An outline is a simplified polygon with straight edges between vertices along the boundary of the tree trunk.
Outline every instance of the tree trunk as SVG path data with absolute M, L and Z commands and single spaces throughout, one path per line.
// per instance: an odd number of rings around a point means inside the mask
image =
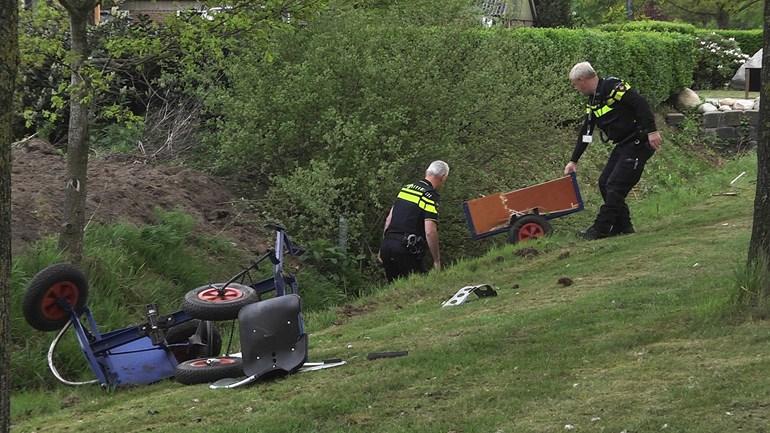
M 717 27 L 720 29 L 725 29 L 729 28 L 730 20 L 729 12 L 721 7 L 717 9 L 716 18 Z
M 764 8 L 764 35 L 762 69 L 761 73 L 760 136 L 757 147 L 758 173 L 755 198 L 752 235 L 749 250 L 749 263 L 768 266 L 768 261 L 770 257 L 770 1 L 766 1 Z M 766 269 L 769 274 L 770 269 Z
M 87 189 L 87 171 L 89 144 L 88 139 L 88 126 L 91 95 L 90 84 L 81 74 L 83 65 L 89 54 L 89 48 L 87 42 L 87 30 L 88 16 L 94 4 L 72 6 L 63 1 L 61 2 L 70 13 L 72 54 L 71 92 L 67 155 L 68 178 L 65 188 L 64 221 L 59 240 L 59 248 L 65 252 L 72 263 L 80 264 L 83 252 L 83 231 L 85 223 L 85 204 Z
M 10 294 L 11 248 L 11 144 L 13 140 L 12 127 L 12 119 L 15 81 L 18 64 L 18 34 L 17 30 L 18 12 L 18 0 L 0 0 L 0 433 L 7 433 L 10 429 L 10 344 L 11 340 L 9 314 Z

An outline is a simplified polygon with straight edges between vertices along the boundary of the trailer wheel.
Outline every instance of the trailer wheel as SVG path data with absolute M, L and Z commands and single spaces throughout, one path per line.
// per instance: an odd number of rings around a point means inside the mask
M 244 375 L 241 358 L 231 357 L 215 357 L 213 358 L 203 358 L 195 359 L 183 362 L 177 365 L 175 374 L 175 378 L 178 382 L 188 385 L 213 382 L 221 379 L 239 377 Z
M 70 319 L 70 309 L 80 314 L 85 306 L 88 294 L 88 282 L 82 271 L 73 265 L 67 264 L 56 264 L 47 267 L 36 274 L 30 282 L 23 299 L 23 314 L 27 322 L 34 328 L 41 331 L 53 331 L 61 329 Z
M 253 288 L 241 284 L 231 283 L 221 294 L 219 291 L 223 284 L 217 284 L 202 286 L 190 291 L 186 294 L 182 305 L 182 309 L 194 318 L 205 320 L 220 321 L 236 319 L 241 308 L 246 305 L 253 303 L 259 300 L 257 293 Z
M 526 215 L 516 220 L 511 226 L 509 230 L 509 242 L 514 244 L 519 242 L 542 237 L 549 235 L 552 231 L 552 226 L 545 218 L 539 215 Z
M 205 324 L 202 334 L 200 337 L 202 345 L 194 345 L 190 342 L 190 338 L 195 335 L 201 322 L 200 320 L 193 319 L 171 327 L 166 333 L 166 344 L 171 345 L 189 343 L 187 344 L 168 348 L 174 355 L 176 359 L 179 363 L 192 359 L 204 357 L 216 356 L 221 352 L 222 340 L 221 335 L 218 329 L 213 323 L 205 322 L 207 325 L 212 327 L 212 341 L 208 342 L 208 334 Z

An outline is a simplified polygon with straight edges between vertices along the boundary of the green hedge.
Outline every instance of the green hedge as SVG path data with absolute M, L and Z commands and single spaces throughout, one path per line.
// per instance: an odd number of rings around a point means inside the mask
M 461 201 L 481 194 L 521 187 L 560 176 L 574 144 L 576 129 L 582 117 L 584 100 L 570 85 L 567 74 L 574 63 L 589 59 L 601 74 L 625 78 L 655 105 L 691 83 L 693 66 L 691 55 L 693 38 L 677 34 L 558 29 L 521 29 L 385 28 L 338 19 L 281 39 L 274 48 L 274 62 L 265 65 L 261 56 L 234 63 L 226 80 L 233 86 L 208 101 L 217 105 L 218 131 L 208 142 L 222 172 L 251 178 L 258 197 L 265 194 L 262 209 L 268 217 L 282 220 L 300 240 L 336 239 L 341 216 L 348 230 L 351 253 L 367 255 L 376 251 L 387 211 L 400 185 L 418 178 L 432 159 L 445 159 L 452 167 L 452 174 L 442 197 L 442 250 L 451 258 L 485 247 L 469 239 L 462 212 Z M 591 156 L 586 156 L 583 167 L 591 167 Z
M 754 30 L 712 30 L 702 32 L 704 33 L 709 33 L 713 32 L 726 38 L 733 38 L 738 44 L 742 52 L 751 56 L 763 47 L 763 29 L 756 29 Z
M 678 23 L 663 21 L 643 20 L 641 21 L 634 21 L 617 24 L 606 24 L 598 26 L 597 28 L 604 31 L 641 31 L 664 32 L 678 33 L 691 35 L 695 35 L 698 30 L 695 26 L 685 23 Z
M 519 29 L 509 35 L 511 44 L 518 46 L 530 46 L 549 58 L 549 66 L 568 72 L 573 63 L 582 59 L 590 61 L 602 76 L 614 75 L 627 80 L 649 99 L 652 105 L 656 106 L 674 93 L 691 83 L 694 60 L 691 55 L 694 45 L 693 38 L 676 33 L 646 32 L 627 32 L 607 33 L 590 30 L 545 29 Z
M 726 38 L 732 38 L 736 41 L 743 52 L 747 54 L 752 55 L 763 47 L 763 29 L 744 30 L 722 29 L 702 29 L 686 23 L 679 23 L 663 21 L 645 20 L 617 24 L 606 24 L 598 26 L 597 29 L 610 32 L 616 32 L 620 31 L 625 32 L 634 31 L 678 33 L 695 36 L 703 35 L 711 33 L 715 33 Z

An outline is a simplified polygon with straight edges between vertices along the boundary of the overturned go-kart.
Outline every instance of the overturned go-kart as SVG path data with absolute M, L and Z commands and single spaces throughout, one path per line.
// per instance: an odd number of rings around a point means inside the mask
M 102 334 L 86 304 L 89 284 L 82 272 L 70 264 L 55 264 L 41 271 L 31 280 L 23 302 L 24 317 L 33 328 L 43 331 L 60 330 L 49 348 L 48 359 L 49 367 L 56 378 L 68 385 L 98 383 L 107 388 L 150 383 L 174 376 L 181 383 L 194 384 L 247 375 L 253 380 L 273 372 L 291 373 L 300 370 L 307 360 L 307 337 L 305 333 L 297 282 L 293 274 L 283 271 L 284 254 L 299 256 L 303 250 L 294 246 L 281 226 L 269 226 L 277 232 L 275 246 L 248 267 L 223 284 L 211 284 L 194 289 L 185 295 L 181 310 L 166 316 L 160 316 L 154 303 L 147 306 L 145 323 Z M 53 357 L 62 336 L 72 326 L 79 345 L 96 380 L 76 382 L 64 379 L 54 366 Z M 233 334 L 224 355 L 218 357 L 223 341 L 212 321 L 239 319 L 242 354 L 229 354 Z M 273 264 L 272 276 L 255 283 L 250 274 L 266 259 Z M 273 291 L 273 298 L 261 299 Z M 340 365 L 345 362 L 337 362 L 326 367 Z

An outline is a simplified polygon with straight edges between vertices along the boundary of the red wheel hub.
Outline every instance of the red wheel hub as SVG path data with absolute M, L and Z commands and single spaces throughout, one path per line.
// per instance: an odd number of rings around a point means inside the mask
M 206 302 L 215 303 L 221 303 L 228 302 L 242 298 L 244 294 L 241 290 L 233 287 L 226 287 L 220 294 L 220 289 L 212 287 L 202 291 L 198 294 L 198 299 Z
M 42 315 L 48 320 L 59 320 L 67 317 L 68 313 L 66 309 L 61 306 L 58 301 L 60 300 L 67 303 L 70 307 L 74 308 L 78 301 L 80 292 L 77 286 L 71 282 L 58 282 L 51 286 L 45 293 L 42 299 L 41 306 Z
M 518 231 L 518 240 L 521 241 L 537 238 L 539 238 L 545 235 L 545 231 L 541 225 L 535 222 L 523 224 Z
M 236 360 L 232 358 L 213 358 L 209 359 L 201 359 L 190 362 L 189 365 L 196 368 L 206 368 L 211 366 L 222 365 L 232 365 L 236 363 Z

